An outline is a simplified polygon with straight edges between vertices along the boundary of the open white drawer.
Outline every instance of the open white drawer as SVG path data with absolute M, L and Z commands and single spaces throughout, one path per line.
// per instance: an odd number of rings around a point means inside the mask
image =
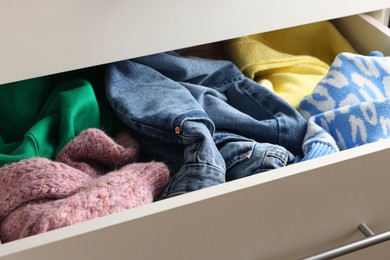
M 388 205 L 390 177 L 388 166 L 390 155 L 390 140 L 366 145 L 321 158 L 297 164 L 161 201 L 137 208 L 90 221 L 0 245 L 0 259 L 54 259 L 58 260 L 79 259 L 187 259 L 297 259 L 363 238 L 357 227 L 361 223 L 365 223 L 376 233 L 390 229 L 390 206 Z M 390 56 L 390 30 L 369 16 L 360 15 L 339 19 L 335 23 L 355 47 L 364 55 L 373 50 L 379 50 Z M 384 256 L 390 255 L 390 246 L 378 246 L 376 250 L 366 251 Z M 364 252 L 354 254 L 354 260 Z

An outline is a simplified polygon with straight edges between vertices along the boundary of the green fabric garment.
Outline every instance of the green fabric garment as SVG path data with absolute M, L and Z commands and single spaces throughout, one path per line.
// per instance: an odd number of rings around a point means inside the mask
M 75 137 L 82 131 L 88 128 L 97 128 L 101 127 L 99 106 L 92 86 L 90 82 L 84 79 L 72 78 L 67 78 L 67 80 L 59 80 L 52 76 L 48 76 L 0 85 L 0 166 L 24 159 L 38 156 L 53 159 L 64 145 Z
M 91 84 L 95 93 L 96 97 L 100 110 L 101 125 L 100 128 L 105 131 L 106 134 L 115 139 L 117 132 L 127 127 L 119 119 L 107 99 L 105 89 L 105 79 L 106 65 L 100 65 L 96 66 L 67 72 L 56 74 L 54 78 L 57 84 L 76 78 L 80 78 L 88 80 Z

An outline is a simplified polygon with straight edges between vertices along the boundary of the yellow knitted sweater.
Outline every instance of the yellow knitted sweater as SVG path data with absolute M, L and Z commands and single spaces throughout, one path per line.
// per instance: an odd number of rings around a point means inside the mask
M 258 82 L 264 86 L 270 89 L 297 109 L 303 97 L 310 94 L 319 81 L 326 75 L 329 69 L 329 65 L 340 52 L 346 52 L 357 53 L 353 47 L 329 21 L 325 21 L 285 29 L 242 37 L 226 41 L 224 45 L 225 57 L 235 63 L 240 70 L 248 77 Z

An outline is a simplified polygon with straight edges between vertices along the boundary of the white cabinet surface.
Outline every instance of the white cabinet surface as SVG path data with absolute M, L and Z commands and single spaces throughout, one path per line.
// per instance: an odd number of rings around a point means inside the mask
M 390 4 L 388 0 L 363 1 L 347 0 L 314 1 L 310 0 L 282 1 L 236 0 L 227 2 L 220 0 L 201 0 L 193 1 L 167 0 L 163 2 L 152 0 L 137 1 L 129 0 L 108 1 L 104 0 L 34 0 L 30 1 L 16 0 L 5 0 L 0 3 L 0 32 L 1 38 L 0 59 L 0 84 L 99 64 L 175 49 L 282 28 L 387 8 Z

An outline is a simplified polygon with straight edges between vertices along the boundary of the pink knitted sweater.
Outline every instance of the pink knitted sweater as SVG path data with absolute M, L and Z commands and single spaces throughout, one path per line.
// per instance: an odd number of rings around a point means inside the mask
M 169 179 L 169 172 L 167 166 L 160 162 L 154 162 L 142 163 L 136 162 L 139 152 L 138 143 L 126 132 L 121 133 L 115 141 L 110 138 L 102 131 L 98 129 L 87 129 L 65 146 L 54 161 L 43 158 L 33 158 L 0 167 L 0 238 L 3 243 L 66 226 L 151 203 L 166 185 Z

